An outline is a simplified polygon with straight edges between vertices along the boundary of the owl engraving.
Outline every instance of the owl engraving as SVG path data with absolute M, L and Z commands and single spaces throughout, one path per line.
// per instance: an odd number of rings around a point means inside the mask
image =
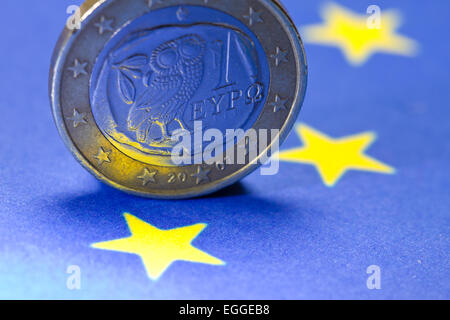
M 205 40 L 197 34 L 190 34 L 164 43 L 152 51 L 150 61 L 150 72 L 144 80 L 145 89 L 132 105 L 130 109 L 127 122 L 129 131 L 136 131 L 137 141 L 149 144 L 169 140 L 168 125 L 174 122 L 182 129 L 186 129 L 183 120 L 183 116 L 190 100 L 201 85 L 204 72 L 204 58 L 206 46 Z M 156 129 L 159 133 L 157 138 L 152 138 L 152 134 Z

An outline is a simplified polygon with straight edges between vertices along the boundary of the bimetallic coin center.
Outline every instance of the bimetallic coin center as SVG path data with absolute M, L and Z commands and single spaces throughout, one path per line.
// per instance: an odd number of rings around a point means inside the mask
M 219 129 L 227 140 L 226 130 L 249 129 L 255 123 L 266 102 L 270 79 L 268 59 L 258 39 L 248 27 L 234 17 L 212 8 L 196 6 L 183 6 L 183 19 L 179 19 L 179 7 L 170 7 L 153 11 L 133 21 L 118 31 L 107 44 L 99 56 L 94 66 L 91 78 L 90 98 L 95 121 L 107 139 L 128 156 L 145 163 L 170 165 L 171 150 L 177 142 L 173 138 L 173 133 L 181 129 L 194 133 L 195 123 L 201 122 L 202 131 L 209 129 Z M 194 150 L 202 150 L 204 146 L 198 148 L 193 140 L 191 152 L 194 157 Z

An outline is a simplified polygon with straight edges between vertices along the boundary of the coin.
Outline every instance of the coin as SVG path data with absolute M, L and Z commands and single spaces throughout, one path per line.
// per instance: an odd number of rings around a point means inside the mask
M 255 170 L 278 142 L 284 140 L 295 122 L 304 99 L 307 80 L 307 66 L 301 39 L 291 19 L 277 0 L 88 0 L 80 8 L 80 28 L 72 30 L 66 26 L 56 46 L 52 60 L 49 87 L 52 110 L 60 135 L 77 160 L 98 179 L 125 192 L 153 198 L 172 199 L 188 198 L 208 194 L 230 185 Z M 255 133 L 257 149 L 250 149 L 247 131 Z M 263 140 L 261 133 L 268 133 Z

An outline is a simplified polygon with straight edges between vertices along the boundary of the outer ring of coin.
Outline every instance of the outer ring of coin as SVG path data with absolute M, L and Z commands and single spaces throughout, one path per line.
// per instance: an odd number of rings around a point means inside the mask
M 294 24 L 278 1 L 270 0 L 132 0 L 88 0 L 81 6 L 81 30 L 72 30 L 65 28 L 55 48 L 50 71 L 49 90 L 53 113 L 60 135 L 75 157 L 83 166 L 101 181 L 125 192 L 146 197 L 164 199 L 178 199 L 194 197 L 212 193 L 236 182 L 258 168 L 259 159 L 266 154 L 259 154 L 257 159 L 253 159 L 244 165 L 195 165 L 179 167 L 163 167 L 146 164 L 133 159 L 116 149 L 102 133 L 94 120 L 89 99 L 90 75 L 98 55 L 114 33 L 127 23 L 151 11 L 170 6 L 193 5 L 207 6 L 219 10 L 237 18 L 248 26 L 258 38 L 269 60 L 270 76 L 270 85 L 265 106 L 253 128 L 258 129 L 280 129 L 279 137 L 272 137 L 271 144 L 276 138 L 282 143 L 294 125 L 304 99 L 307 81 L 307 67 L 303 44 Z M 101 19 L 112 20 L 112 26 L 114 30 L 100 33 L 96 25 Z M 245 17 L 249 15 L 250 10 L 260 12 L 262 21 L 257 23 L 251 23 Z M 274 111 L 273 103 L 278 99 L 286 99 L 285 110 Z M 72 67 L 78 63 L 85 67 L 86 74 L 82 73 L 75 77 Z

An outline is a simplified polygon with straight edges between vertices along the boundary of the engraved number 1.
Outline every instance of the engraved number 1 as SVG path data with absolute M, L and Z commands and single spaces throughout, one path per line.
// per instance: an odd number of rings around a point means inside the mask
M 221 88 L 230 85 L 230 62 L 231 40 L 231 32 L 228 32 L 226 46 L 224 46 L 223 42 L 219 40 L 216 43 L 219 48 L 220 49 L 214 52 L 214 64 L 216 68 L 219 68 L 220 72 L 220 78 L 217 88 Z

